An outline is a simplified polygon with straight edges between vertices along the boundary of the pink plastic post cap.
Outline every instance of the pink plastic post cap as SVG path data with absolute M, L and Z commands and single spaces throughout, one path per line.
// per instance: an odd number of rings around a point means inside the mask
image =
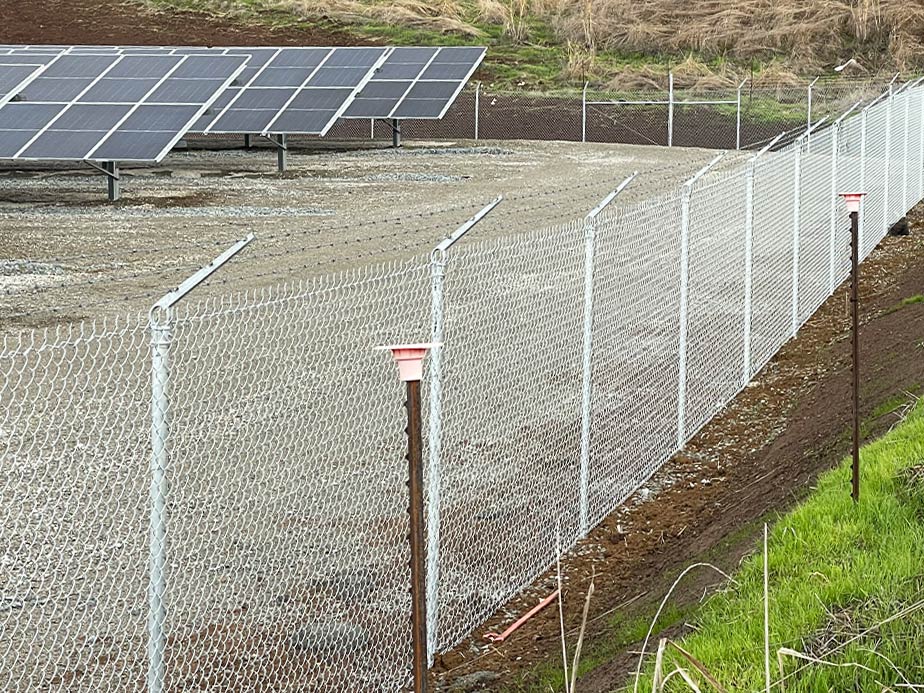
M 839 195 L 844 198 L 847 206 L 848 213 L 859 212 L 861 199 L 868 193 L 862 192 L 844 192 Z
M 382 350 L 390 350 L 399 367 L 399 378 L 403 382 L 422 380 L 423 360 L 429 349 L 441 347 L 440 343 L 421 343 L 417 344 L 396 345 L 377 347 Z

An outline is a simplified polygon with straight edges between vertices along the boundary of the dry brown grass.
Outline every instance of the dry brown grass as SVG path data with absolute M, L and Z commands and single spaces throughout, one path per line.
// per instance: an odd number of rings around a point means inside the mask
M 921 39 L 924 35 L 924 3 L 918 0 L 816 0 L 809 2 L 790 0 L 704 0 L 697 2 L 679 2 L 675 0 L 585 0 L 585 3 L 561 3 L 548 18 L 564 40 L 580 41 L 600 48 L 666 54 L 694 52 L 706 57 L 727 56 L 741 59 L 774 56 L 806 68 L 828 67 L 854 56 L 870 69 L 888 63 L 903 70 L 924 64 Z M 587 21 L 587 1 L 590 5 L 591 22 Z
M 279 6 L 309 18 L 321 18 L 347 24 L 353 23 L 374 22 L 389 24 L 411 28 L 476 37 L 481 35 L 481 31 L 469 22 L 464 20 L 461 5 L 453 0 L 432 0 L 428 3 L 421 0 L 279 0 Z
M 605 51 L 629 52 L 659 57 L 651 63 L 664 62 L 663 56 L 695 55 L 700 62 L 721 63 L 717 58 L 729 58 L 739 66 L 753 61 L 781 64 L 784 71 L 807 73 L 827 71 L 833 66 L 855 56 L 864 70 L 875 72 L 881 69 L 913 70 L 924 66 L 924 0 L 699 0 L 695 2 L 673 0 L 432 0 L 275 0 L 307 17 L 324 17 L 339 22 L 378 22 L 474 37 L 482 35 L 477 26 L 502 26 L 505 36 L 515 43 L 530 43 L 530 25 L 545 23 L 567 51 L 562 75 L 570 77 L 594 73 L 596 56 Z M 685 60 L 678 69 L 695 84 L 707 79 L 723 84 L 739 78 L 730 74 L 697 74 Z M 641 69 L 623 79 L 640 86 L 660 78 Z

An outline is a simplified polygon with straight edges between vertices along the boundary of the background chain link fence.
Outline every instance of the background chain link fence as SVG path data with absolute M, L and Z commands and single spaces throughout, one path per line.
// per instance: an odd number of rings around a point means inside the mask
M 800 84 L 745 80 L 738 88 L 695 87 L 627 92 L 616 92 L 594 89 L 552 95 L 484 88 L 481 84 L 463 91 L 442 120 L 406 120 L 401 123 L 402 138 L 427 140 L 468 139 L 500 140 L 511 139 L 606 142 L 626 144 L 649 144 L 722 149 L 759 148 L 783 131 L 794 131 L 825 118 L 835 118 L 854 103 L 874 97 L 890 87 L 888 78 L 826 78 Z M 326 136 L 331 139 L 377 140 L 384 143 L 392 140 L 392 125 L 389 121 L 339 120 Z
M 425 372 L 425 390 L 442 392 L 438 408 L 425 398 L 425 431 L 439 430 L 439 452 L 427 481 L 431 653 L 452 647 L 556 558 L 623 501 L 741 389 L 846 276 L 850 225 L 838 192 L 865 187 L 862 257 L 924 193 L 924 89 L 912 85 L 780 147 L 712 163 L 678 189 L 645 199 L 622 194 L 598 215 L 488 241 L 459 243 L 442 258 L 425 256 L 264 291 L 182 303 L 171 315 L 141 316 L 7 338 L 0 352 L 0 566 L 0 686 L 3 690 L 172 691 L 192 690 L 395 691 L 408 682 L 410 666 L 407 526 L 402 391 L 388 356 L 371 348 L 389 342 L 427 341 L 442 324 L 441 368 Z

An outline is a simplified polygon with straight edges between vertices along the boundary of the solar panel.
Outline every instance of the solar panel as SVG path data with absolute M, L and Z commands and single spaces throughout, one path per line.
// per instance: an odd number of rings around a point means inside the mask
M 484 58 L 487 49 L 480 47 L 442 47 L 438 48 L 395 48 L 372 78 L 358 94 L 344 114 L 343 118 L 432 119 L 442 118 Z
M 164 157 L 189 128 L 241 72 L 247 60 L 246 56 L 202 55 L 129 55 L 115 51 L 104 52 L 75 51 L 60 54 L 22 85 L 15 100 L 0 106 L 0 159 L 156 162 Z
M 43 66 L 36 64 L 25 64 L 17 62 L 4 62 L 4 56 L 0 56 L 0 105 L 16 97 L 23 85 L 32 79 L 36 74 L 42 70 Z M 15 58 L 16 61 L 21 58 Z
M 259 67 L 234 95 L 229 102 L 212 116 L 204 118 L 194 126 L 193 131 L 207 133 L 257 133 L 265 135 L 273 133 L 324 135 L 342 113 L 388 55 L 388 48 L 351 48 L 280 48 Z

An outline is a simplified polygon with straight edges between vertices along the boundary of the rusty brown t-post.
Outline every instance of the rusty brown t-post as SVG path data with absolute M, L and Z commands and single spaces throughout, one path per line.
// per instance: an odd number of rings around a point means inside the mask
M 423 500 L 422 422 L 421 413 L 420 380 L 407 380 L 407 427 L 408 449 L 407 456 L 409 476 L 410 564 L 412 609 L 413 676 L 415 693 L 425 693 L 427 689 L 427 642 L 425 572 L 424 518 Z
M 850 211 L 851 227 L 851 283 L 850 292 L 851 314 L 852 370 L 853 435 L 852 448 L 852 497 L 855 502 L 859 502 L 860 484 L 859 453 L 860 441 L 859 388 L 859 326 L 858 293 L 859 271 L 859 252 L 858 243 L 859 211 Z
M 422 360 L 430 348 L 439 348 L 439 343 L 398 345 L 380 348 L 390 350 L 399 368 L 399 380 L 406 383 L 407 445 L 409 508 L 410 577 L 412 641 L 413 662 L 412 667 L 414 693 L 427 693 L 428 653 L 426 610 L 426 546 L 424 542 L 424 517 L 421 394 Z
M 851 315 L 852 377 L 852 417 L 853 421 L 852 452 L 852 497 L 855 503 L 859 501 L 860 489 L 860 469 L 859 460 L 860 438 L 859 389 L 859 272 L 859 216 L 861 209 L 861 203 L 865 193 L 840 193 L 845 200 L 851 223 L 851 278 L 850 293 Z

